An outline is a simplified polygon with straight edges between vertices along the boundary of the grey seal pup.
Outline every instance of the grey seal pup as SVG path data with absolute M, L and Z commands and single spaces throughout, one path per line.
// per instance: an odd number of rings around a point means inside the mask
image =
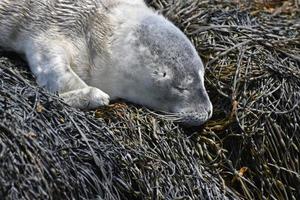
M 120 98 L 138 104 L 144 105 L 157 111 L 161 111 L 167 116 L 189 125 L 201 125 L 212 116 L 212 105 L 204 85 L 204 68 L 201 60 L 192 44 L 188 39 L 178 28 L 165 18 L 146 6 L 143 0 L 7 0 L 0 0 L 0 46 L 24 55 L 32 72 L 36 77 L 38 84 L 52 92 L 57 92 L 71 106 L 83 109 L 90 109 L 109 104 L 110 99 Z

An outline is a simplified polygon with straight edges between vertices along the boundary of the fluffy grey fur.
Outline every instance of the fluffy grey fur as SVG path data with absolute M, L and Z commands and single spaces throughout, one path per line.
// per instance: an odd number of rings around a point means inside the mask
M 8 49 L 24 54 L 32 71 L 36 77 L 38 84 L 53 92 L 58 91 L 61 97 L 72 106 L 80 108 L 93 108 L 108 104 L 110 99 L 122 98 L 135 103 L 144 105 L 167 114 L 164 116 L 192 125 L 200 125 L 210 118 L 212 113 L 212 106 L 204 86 L 204 72 L 203 65 L 194 47 L 184 34 L 169 21 L 146 6 L 142 0 L 13 0 L 0 0 L 0 45 Z

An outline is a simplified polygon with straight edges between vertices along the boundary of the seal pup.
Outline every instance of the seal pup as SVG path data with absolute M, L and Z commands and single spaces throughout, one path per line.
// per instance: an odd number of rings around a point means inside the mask
M 57 92 L 71 106 L 83 109 L 90 109 L 109 104 L 110 99 L 120 98 L 138 104 L 144 105 L 158 111 L 162 111 L 168 117 L 189 125 L 201 125 L 212 116 L 212 105 L 204 86 L 204 68 L 201 60 L 192 44 L 188 39 L 178 28 L 165 18 L 146 6 L 143 0 L 40 0 L 36 1 L 28 0 L 0 0 L 0 45 L 8 50 L 12 50 L 25 55 L 32 72 L 36 77 L 38 84 L 52 92 Z

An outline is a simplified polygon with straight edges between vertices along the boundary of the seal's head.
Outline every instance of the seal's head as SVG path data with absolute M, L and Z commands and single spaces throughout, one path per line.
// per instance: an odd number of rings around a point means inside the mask
M 211 117 L 212 113 L 212 105 L 208 95 L 204 86 L 204 68 L 201 60 L 192 44 L 182 32 L 170 22 L 163 17 L 156 14 L 151 14 L 143 17 L 135 26 L 122 24 L 123 28 L 119 28 L 124 31 L 118 35 L 112 43 L 112 63 L 109 74 L 107 78 L 113 80 L 107 85 L 108 79 L 105 84 L 109 87 L 102 89 L 106 92 L 113 98 L 122 98 L 135 103 L 147 106 L 155 110 L 170 113 L 175 119 L 188 125 L 201 125 Z

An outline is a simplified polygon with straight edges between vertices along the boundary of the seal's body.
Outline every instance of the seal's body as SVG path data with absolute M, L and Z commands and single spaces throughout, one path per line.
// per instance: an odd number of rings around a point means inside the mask
M 185 35 L 170 22 L 147 7 L 142 0 L 41 0 L 37 1 L 27 0 L 0 0 L 0 46 L 24 54 L 32 71 L 36 77 L 38 84 L 54 92 L 59 92 L 60 96 L 72 106 L 80 108 L 93 108 L 108 104 L 110 99 L 121 98 L 135 103 L 144 105 L 167 113 L 178 120 L 191 125 L 200 125 L 210 118 L 212 111 L 212 106 L 204 86 L 204 72 L 203 65 L 195 49 Z

